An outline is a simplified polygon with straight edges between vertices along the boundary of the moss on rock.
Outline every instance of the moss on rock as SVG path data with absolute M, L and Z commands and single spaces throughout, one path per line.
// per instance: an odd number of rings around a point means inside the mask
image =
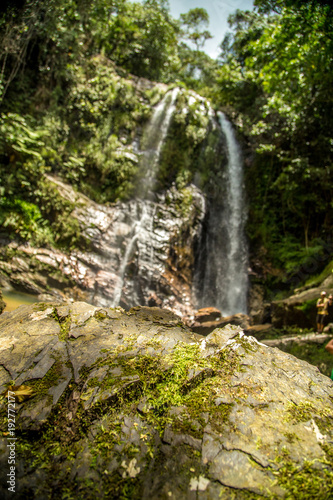
M 240 328 L 231 326 L 216 330 L 206 337 L 194 334 L 185 327 L 173 313 L 155 308 L 134 308 L 128 313 L 78 304 L 69 305 L 51 305 L 51 312 L 57 309 L 57 319 L 70 317 L 75 337 L 59 339 L 57 334 L 44 350 L 39 349 L 19 377 L 20 382 L 33 386 L 34 396 L 17 408 L 17 419 L 21 422 L 17 429 L 17 497 L 66 498 L 192 498 L 194 494 L 198 499 L 219 498 L 233 499 L 286 498 L 328 499 L 332 491 L 332 449 L 333 389 L 330 381 L 309 365 L 275 349 L 266 347 L 243 335 Z M 5 432 L 0 441 L 0 459 L 5 471 L 8 436 Z M 13 328 L 20 322 L 37 321 L 23 310 L 21 314 L 12 314 Z M 41 403 L 50 409 L 40 417 L 37 411 Z M 23 347 L 26 334 L 22 334 L 14 349 Z M 42 377 L 33 379 L 29 374 L 46 369 Z M 319 496 L 319 482 L 324 480 L 323 497 Z M 29 309 L 34 314 L 45 314 L 48 310 L 36 311 L 34 306 Z M 10 358 L 5 357 L 7 369 L 11 371 Z M 2 417 L 6 426 L 6 413 Z

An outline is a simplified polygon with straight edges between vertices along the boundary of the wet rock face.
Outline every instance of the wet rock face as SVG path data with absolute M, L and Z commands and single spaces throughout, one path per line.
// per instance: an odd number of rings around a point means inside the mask
M 240 327 L 230 325 L 215 330 L 206 337 L 191 332 L 173 312 L 157 308 L 136 307 L 127 312 L 121 309 L 95 307 L 82 302 L 69 303 L 50 303 L 21 307 L 0 317 L 0 338 L 1 358 L 0 377 L 1 393 L 10 384 L 18 390 L 16 398 L 16 498 L 60 498 L 65 495 L 78 498 L 204 499 L 261 498 L 262 493 L 271 497 L 296 499 L 300 488 L 306 498 L 332 498 L 333 382 L 312 366 L 276 349 L 262 345 L 253 338 L 244 336 Z M 6 482 L 9 434 L 4 431 L 0 442 L 1 498 L 9 498 Z M 2 396 L 1 429 L 7 429 L 6 410 L 7 400 Z M 29 388 L 30 395 L 18 402 L 21 385 Z
M 182 196 L 177 190 L 172 188 L 157 201 L 143 200 L 135 200 L 110 206 L 98 205 L 59 180 L 48 178 L 57 185 L 60 194 L 77 206 L 72 215 L 78 219 L 84 235 L 90 243 L 89 251 L 85 252 L 76 251 L 68 255 L 54 249 L 32 248 L 28 245 L 18 245 L 11 242 L 9 254 L 0 260 L 0 284 L 10 284 L 19 289 L 38 295 L 44 294 L 47 289 L 55 297 L 69 297 L 105 307 L 119 305 L 128 309 L 136 304 L 165 306 L 182 315 L 190 315 L 193 311 L 192 280 L 195 242 L 198 237 L 205 208 L 203 198 L 199 190 L 193 186 L 187 189 L 185 203 Z

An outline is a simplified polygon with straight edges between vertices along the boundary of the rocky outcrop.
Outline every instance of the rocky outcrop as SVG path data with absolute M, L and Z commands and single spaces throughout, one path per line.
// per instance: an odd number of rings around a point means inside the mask
M 220 310 L 214 307 L 205 307 L 207 308 L 202 308 L 197 311 L 194 317 L 194 322 L 202 324 L 208 322 L 220 320 L 222 315 Z
M 264 324 L 262 324 L 252 325 L 245 328 L 246 334 L 254 336 L 257 340 L 261 340 L 266 338 L 272 328 L 272 324 L 268 323 Z
M 79 221 L 83 235 L 90 243 L 87 251 L 74 251 L 69 254 L 50 248 L 34 248 L 26 244 L 3 242 L 2 255 L 0 262 L 0 284 L 30 293 L 43 296 L 47 293 L 55 298 L 70 298 L 104 306 L 119 305 L 127 309 L 137 304 L 148 305 L 157 305 L 169 308 L 181 315 L 189 315 L 193 313 L 192 279 L 195 243 L 199 233 L 205 208 L 203 198 L 199 190 L 194 186 L 189 186 L 183 194 L 172 188 L 159 197 L 159 201 L 143 200 L 138 199 L 109 206 L 97 204 L 58 179 L 49 176 L 49 181 L 56 185 L 60 194 L 77 206 L 71 215 Z
M 178 499 L 259 498 L 299 498 L 300 487 L 305 498 L 328 498 L 332 497 L 333 382 L 307 363 L 243 335 L 241 328 L 229 325 L 204 337 L 189 331 L 175 314 L 158 308 L 136 307 L 127 312 L 119 308 L 103 308 L 77 302 L 72 304 L 48 303 L 21 307 L 0 317 L 1 345 L 0 390 L 7 395 L 2 397 L 0 454 L 1 498 L 10 498 L 7 484 L 8 454 L 16 458 L 11 480 L 15 483 L 15 498 L 89 498 Z M 8 395 L 15 399 L 15 425 L 10 427 L 7 420 Z

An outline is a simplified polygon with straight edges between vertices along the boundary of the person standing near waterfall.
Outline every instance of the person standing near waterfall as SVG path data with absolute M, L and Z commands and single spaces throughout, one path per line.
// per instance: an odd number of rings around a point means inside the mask
M 327 315 L 328 315 L 328 300 L 326 297 L 326 292 L 322 290 L 320 298 L 317 301 L 316 308 L 317 306 L 317 321 L 316 319 L 317 327 L 317 333 L 322 333 Z

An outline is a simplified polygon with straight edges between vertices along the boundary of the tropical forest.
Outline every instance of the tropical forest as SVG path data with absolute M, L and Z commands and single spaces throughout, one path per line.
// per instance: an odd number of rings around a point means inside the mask
M 6 409 L 0 412 L 0 458 L 5 495 L 18 492 L 17 498 L 60 499 L 83 498 L 205 500 L 223 498 L 227 500 L 273 498 L 330 500 L 333 494 L 332 408 L 333 346 L 333 6 L 329 0 L 254 0 L 252 10 L 235 9 L 228 17 L 228 29 L 218 41 L 218 55 L 213 59 L 205 49 L 212 36 L 207 8 L 195 6 L 175 17 L 167 0 L 1 0 L 0 17 L 0 401 L 16 403 L 18 446 L 10 443 L 12 428 Z

